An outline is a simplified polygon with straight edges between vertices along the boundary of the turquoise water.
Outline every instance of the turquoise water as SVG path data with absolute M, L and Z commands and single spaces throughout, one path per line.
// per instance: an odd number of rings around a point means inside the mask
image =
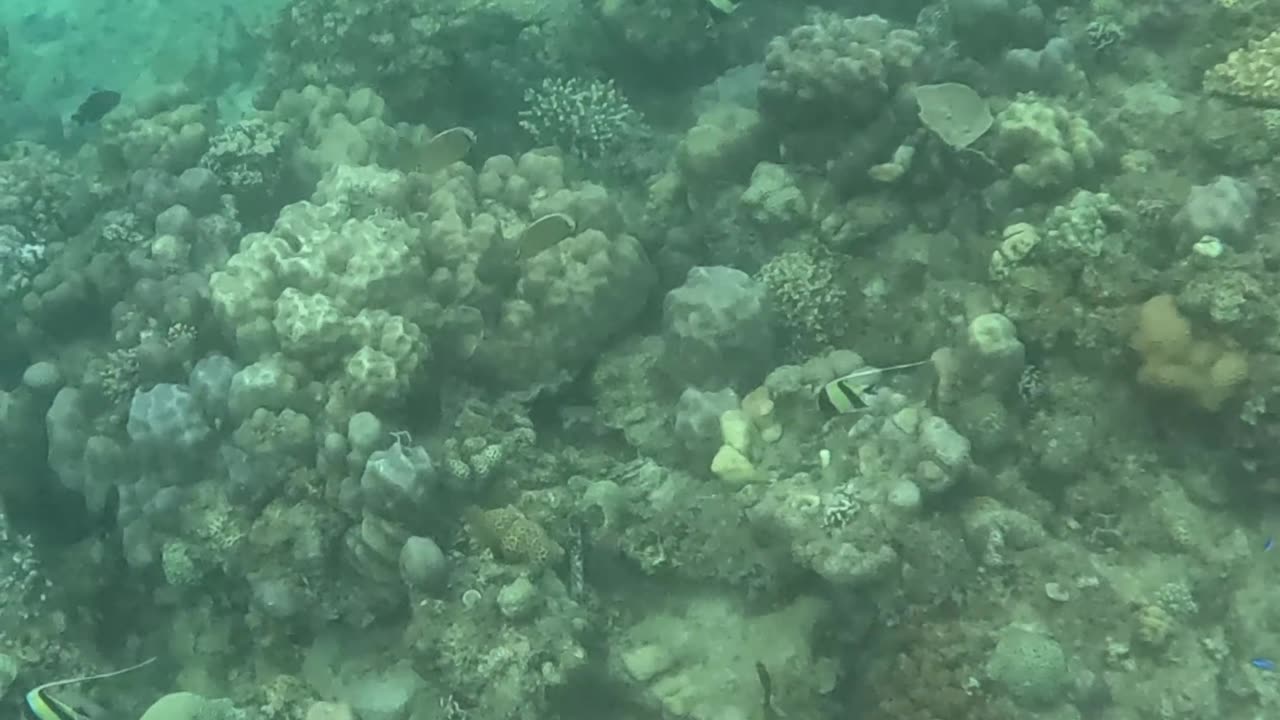
M 219 95 L 233 108 L 246 104 L 238 96 L 253 84 L 253 46 L 283 4 L 277 0 L 251 3 L 235 2 L 174 3 L 145 0 L 114 2 L 108 0 L 61 2 L 11 2 L 0 8 L 0 21 L 6 29 L 9 41 L 9 67 L 6 79 L 7 115 L 17 116 L 13 123 L 26 131 L 48 124 L 50 117 L 69 116 L 86 94 L 103 87 L 137 97 L 217 67 Z

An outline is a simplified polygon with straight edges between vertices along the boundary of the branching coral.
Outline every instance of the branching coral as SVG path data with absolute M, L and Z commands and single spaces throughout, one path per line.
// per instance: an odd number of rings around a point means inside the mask
M 82 212 L 88 207 L 78 206 L 89 194 L 84 182 L 58 155 L 42 146 L 20 142 L 7 145 L 0 163 L 0 226 L 12 226 L 26 243 L 44 244 L 62 239 L 80 230 L 89 213 Z
M 782 253 L 765 264 L 759 271 L 759 278 L 766 288 L 782 330 L 793 351 L 803 355 L 811 354 L 828 346 L 841 337 L 844 331 L 843 312 L 847 299 L 845 290 L 836 280 L 838 270 L 835 260 L 827 256 L 818 256 L 809 252 L 799 251 Z
M 274 210 L 278 207 L 287 166 L 285 160 L 290 147 L 289 139 L 282 125 L 269 123 L 259 118 L 251 118 L 230 126 L 211 139 L 209 147 L 200 160 L 201 166 L 213 171 L 236 200 L 241 213 L 256 217 Z
M 524 98 L 527 107 L 519 113 L 519 124 L 537 143 L 556 147 L 587 162 L 600 163 L 613 159 L 643 133 L 643 123 L 639 114 L 612 83 L 578 78 L 548 78 L 537 87 L 526 90 Z

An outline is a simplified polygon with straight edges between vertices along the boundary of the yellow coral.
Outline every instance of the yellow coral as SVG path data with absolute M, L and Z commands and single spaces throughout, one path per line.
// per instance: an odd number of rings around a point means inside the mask
M 1165 357 L 1175 357 L 1183 355 L 1191 341 L 1192 333 L 1190 324 L 1177 309 L 1174 296 L 1164 294 L 1152 297 L 1140 307 L 1137 329 L 1131 341 L 1131 346 L 1146 358 L 1154 356 Z
M 1244 354 L 1232 348 L 1220 338 L 1197 336 L 1191 323 L 1180 313 L 1172 295 L 1156 295 L 1139 308 L 1137 327 L 1129 343 L 1141 356 L 1143 361 L 1137 376 L 1138 382 L 1143 386 L 1187 398 L 1203 410 L 1216 411 L 1235 394 L 1248 377 L 1248 361 Z
M 1208 91 L 1254 103 L 1280 107 L 1280 31 L 1275 31 L 1264 38 L 1250 42 L 1247 47 L 1238 49 L 1230 53 L 1226 60 L 1207 71 L 1204 78 L 1204 86 Z
M 781 438 L 782 428 L 775 414 L 775 405 L 769 390 L 766 386 L 760 386 L 744 397 L 741 403 L 741 409 L 751 420 L 754 426 L 759 432 L 761 439 L 768 443 L 776 442 Z

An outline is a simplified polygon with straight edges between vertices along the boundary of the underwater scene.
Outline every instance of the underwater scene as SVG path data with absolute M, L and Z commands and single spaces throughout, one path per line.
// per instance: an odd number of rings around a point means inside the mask
M 0 7 L 0 697 L 10 717 L 49 720 L 1262 720 L 1280 712 L 1280 0 L 4 0 Z

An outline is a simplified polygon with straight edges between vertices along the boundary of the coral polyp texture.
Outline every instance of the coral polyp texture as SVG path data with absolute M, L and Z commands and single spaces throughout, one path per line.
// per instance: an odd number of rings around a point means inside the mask
M 1209 91 L 1265 106 L 1280 107 L 1280 32 L 1274 32 L 1262 38 L 1250 41 L 1247 46 L 1232 51 L 1225 60 L 1209 69 L 1204 76 L 1205 88 Z
M 993 151 L 998 162 L 1004 163 L 1015 180 L 1028 188 L 1037 190 L 1065 188 L 1087 179 L 1098 162 L 1103 150 L 1102 141 L 1093 131 L 1085 119 L 1050 101 L 1030 96 L 1021 96 L 996 115 L 992 135 Z
M 538 144 L 556 147 L 587 162 L 599 163 L 627 150 L 628 145 L 637 141 L 642 130 L 642 118 L 611 82 L 570 77 L 546 79 L 539 85 L 526 91 L 524 97 L 527 106 L 519 114 L 519 124 Z
M 382 169 L 339 166 L 320 182 L 313 200 L 285 207 L 271 232 L 246 236 L 239 251 L 210 280 L 212 307 L 247 359 L 275 352 L 320 372 L 340 366 L 345 376 L 331 385 L 330 406 L 338 422 L 360 410 L 385 408 L 410 391 L 411 379 L 431 356 L 427 332 L 445 327 L 452 317 L 478 306 L 491 314 L 473 361 L 494 380 L 519 386 L 562 382 L 562 365 L 579 366 L 634 312 L 652 284 L 652 272 L 637 241 L 621 232 L 620 220 L 603 187 L 566 184 L 556 156 L 530 154 L 518 159 L 497 156 L 478 172 L 459 166 L 429 178 Z M 520 255 L 519 233 L 533 219 L 552 210 L 577 218 L 579 233 L 528 259 Z
M 910 79 L 922 50 L 919 36 L 913 30 L 893 27 L 889 21 L 876 15 L 848 19 L 824 12 L 811 21 L 770 42 L 764 61 L 765 73 L 759 87 L 759 100 L 762 113 L 783 125 L 804 127 L 840 121 L 857 125 L 874 117 L 902 83 Z

